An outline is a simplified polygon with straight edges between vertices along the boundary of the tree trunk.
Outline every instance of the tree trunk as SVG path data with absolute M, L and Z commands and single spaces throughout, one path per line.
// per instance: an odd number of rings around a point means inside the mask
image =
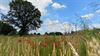
M 22 27 L 19 32 L 18 34 L 21 36 L 23 35 L 27 35 L 28 33 L 28 29 L 27 31 L 26 27 Z

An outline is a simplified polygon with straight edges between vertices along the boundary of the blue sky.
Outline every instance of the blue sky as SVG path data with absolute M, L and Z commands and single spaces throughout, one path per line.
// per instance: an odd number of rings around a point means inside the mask
M 75 15 L 77 15 L 81 17 L 82 19 L 87 20 L 92 22 L 91 25 L 95 27 L 100 28 L 100 1 L 98 0 L 26 0 L 30 2 L 40 10 L 42 14 L 41 19 L 41 21 L 42 19 L 44 23 L 42 24 L 41 28 L 37 30 L 37 32 L 41 32 L 42 33 L 46 32 L 57 31 L 64 32 L 66 29 L 66 31 L 70 31 L 70 30 L 74 29 L 74 25 L 71 23 L 75 23 L 79 24 L 81 22 L 76 21 L 80 18 Z M 5 12 L 9 11 L 9 7 L 8 5 L 11 0 L 0 0 L 0 8 L 3 13 L 7 13 Z M 80 29 L 79 27 L 78 29 Z

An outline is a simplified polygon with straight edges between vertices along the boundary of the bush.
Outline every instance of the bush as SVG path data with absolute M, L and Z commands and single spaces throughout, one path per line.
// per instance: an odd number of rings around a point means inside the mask
M 55 32 L 56 35 L 64 35 L 60 32 Z
M 60 32 L 51 32 L 47 35 L 64 35 Z
M 16 34 L 16 29 L 13 28 L 13 27 L 6 23 L 4 23 L 0 21 L 0 34 L 3 35 L 9 35 Z
M 42 35 L 39 33 L 37 33 L 37 35 Z
M 48 35 L 47 31 L 46 33 L 45 31 L 45 35 Z

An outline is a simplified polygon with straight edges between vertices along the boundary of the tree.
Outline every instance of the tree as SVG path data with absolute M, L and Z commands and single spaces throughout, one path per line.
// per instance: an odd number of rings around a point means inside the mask
M 19 28 L 20 29 L 18 33 L 21 35 L 29 34 L 27 33 L 31 30 L 37 30 L 35 29 L 40 28 L 42 21 L 40 20 L 41 14 L 41 12 L 36 8 L 34 7 L 36 6 L 31 5 L 33 4 L 27 1 L 21 0 L 16 0 L 11 2 L 10 1 L 9 7 L 10 5 L 10 10 L 7 15 L 7 18 L 3 18 L 7 20 L 6 21 L 15 26 Z
M 16 29 L 13 28 L 13 27 L 6 23 L 4 23 L 0 21 L 0 34 L 7 35 L 16 34 Z
M 46 33 L 45 31 L 45 35 L 48 35 L 47 31 Z
M 37 33 L 37 35 L 42 35 L 39 33 Z
M 36 33 L 33 34 L 36 35 Z
M 55 33 L 54 32 L 50 32 L 49 35 L 55 35 Z
M 59 32 L 52 32 L 48 33 L 48 35 L 63 35 L 63 33 Z
M 55 35 L 64 35 L 60 32 L 55 32 Z
M 83 17 L 77 14 L 75 15 L 80 19 L 76 20 L 79 21 L 79 26 L 82 28 L 80 29 L 87 30 L 88 30 L 91 22 L 87 17 Z

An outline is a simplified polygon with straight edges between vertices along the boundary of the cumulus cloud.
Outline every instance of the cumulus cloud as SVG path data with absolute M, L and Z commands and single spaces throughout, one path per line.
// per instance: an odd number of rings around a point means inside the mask
M 1 5 L 0 4 L 0 9 L 3 10 L 8 10 L 5 6 Z
M 30 2 L 39 9 L 42 13 L 42 15 L 45 15 L 47 12 L 47 7 L 51 5 L 52 3 L 52 7 L 58 9 L 67 7 L 64 5 L 59 4 L 61 3 L 55 3 L 57 2 L 53 3 L 53 0 L 26 0 Z
M 66 6 L 65 5 L 61 5 L 61 4 L 55 2 L 54 4 L 53 1 L 54 0 L 26 0 L 30 2 L 34 5 L 34 6 L 40 10 L 43 16 L 46 15 L 47 11 L 47 7 L 51 5 L 53 6 L 51 7 L 58 8 L 65 8 Z M 8 11 L 6 10 L 10 9 L 8 7 L 10 6 L 6 7 L 8 6 L 2 6 L 4 5 L 0 4 L 0 9 Z
M 55 3 L 52 4 L 52 7 L 56 9 L 62 8 L 66 8 L 66 6 L 65 5 L 61 5 L 61 4 L 55 2 Z
M 53 3 L 53 1 L 51 0 L 26 0 L 30 2 L 37 8 L 41 11 L 42 15 L 45 15 L 47 13 L 47 9 L 46 9 L 49 5 Z M 7 12 L 9 8 L 9 6 L 7 4 L 6 6 L 2 4 L 0 4 L 0 11 L 1 9 L 4 13 L 4 11 Z
M 97 9 L 94 13 L 90 13 L 80 16 L 84 19 L 89 19 L 93 18 L 93 17 L 98 15 L 99 13 L 100 15 L 100 9 Z
M 95 11 L 97 12 L 96 13 L 100 14 L 100 9 L 99 9 Z
M 96 23 L 94 24 L 91 25 L 96 28 L 100 28 L 100 23 Z
M 26 0 L 30 2 L 39 9 L 42 13 L 42 15 L 45 15 L 47 11 L 47 9 L 46 9 L 49 5 L 53 3 L 53 1 L 51 0 Z
M 37 32 L 41 32 L 43 34 L 46 32 L 63 32 L 61 33 L 66 32 L 71 32 L 73 29 L 73 25 L 67 22 L 62 22 L 62 24 L 59 20 L 55 20 L 48 19 L 44 20 L 44 23 L 43 23 L 41 28 L 37 30 Z
M 90 19 L 96 15 L 92 13 L 91 13 L 81 16 L 83 19 Z
M 0 5 L 0 12 L 5 13 L 7 13 L 9 9 L 10 8 L 1 4 Z

